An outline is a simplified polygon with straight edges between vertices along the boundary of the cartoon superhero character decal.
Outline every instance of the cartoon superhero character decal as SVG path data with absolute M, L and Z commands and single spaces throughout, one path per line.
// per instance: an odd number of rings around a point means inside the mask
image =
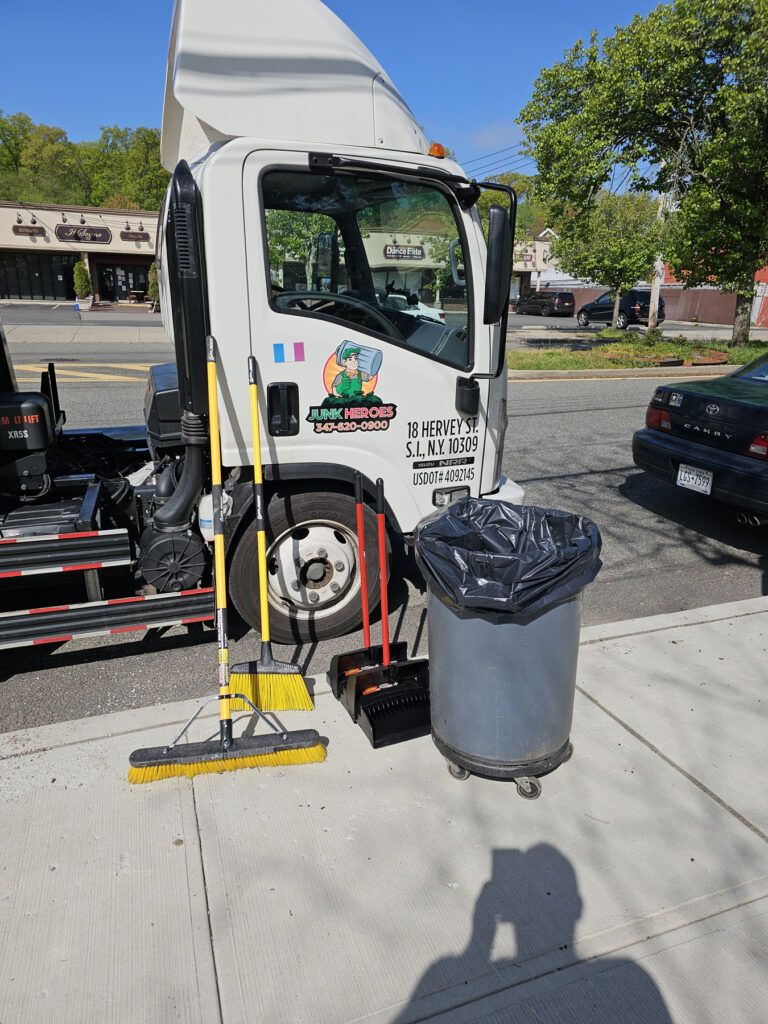
M 396 414 L 396 405 L 385 403 L 375 392 L 383 356 L 381 350 L 344 340 L 326 362 L 323 373 L 326 396 L 321 405 L 311 406 L 306 419 L 313 424 L 315 432 L 337 432 L 361 430 L 386 430 Z

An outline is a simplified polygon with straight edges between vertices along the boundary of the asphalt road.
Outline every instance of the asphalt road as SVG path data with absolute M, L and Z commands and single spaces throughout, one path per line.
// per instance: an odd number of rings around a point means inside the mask
M 631 434 L 643 425 L 646 406 L 658 381 L 653 378 L 509 383 L 509 419 L 503 471 L 525 487 L 527 503 L 585 513 L 597 523 L 603 538 L 603 568 L 584 596 L 584 624 L 591 624 L 664 613 L 768 594 L 768 529 L 740 527 L 735 520 L 735 510 L 651 477 L 634 467 L 631 454 Z
M 509 383 L 509 422 L 503 467 L 506 474 L 525 486 L 527 503 L 575 511 L 592 517 L 602 532 L 604 568 L 584 594 L 584 624 L 593 624 L 752 597 L 768 592 L 768 530 L 738 527 L 734 511 L 651 478 L 633 467 L 630 448 L 632 432 L 642 424 L 646 404 L 657 382 L 649 377 L 641 380 L 514 382 Z M 0 662 L 0 731 L 207 694 L 215 687 L 214 633 L 207 630 L 202 641 L 179 627 L 162 636 L 144 634 L 77 641 L 59 646 L 3 652 Z M 171 345 L 134 343 L 124 352 L 113 342 L 107 355 L 88 344 L 62 346 L 54 355 L 71 375 L 60 374 L 60 393 L 70 427 L 141 422 L 147 364 L 172 358 Z M 396 577 L 390 596 L 393 639 L 405 639 L 425 654 L 425 602 L 412 566 L 405 565 L 411 579 Z M 332 654 L 362 646 L 361 633 L 318 645 L 277 649 L 278 656 L 298 661 L 307 676 L 322 680 Z M 258 640 L 234 619 L 232 661 L 258 657 Z M 31 365 L 52 355 L 27 343 L 10 347 L 15 360 Z

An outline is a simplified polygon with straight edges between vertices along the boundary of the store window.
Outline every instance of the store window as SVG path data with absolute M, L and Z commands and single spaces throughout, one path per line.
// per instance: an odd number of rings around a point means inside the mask
M 74 301 L 73 269 L 76 259 L 75 255 L 35 253 L 0 253 L 0 299 L 35 299 L 59 301 Z

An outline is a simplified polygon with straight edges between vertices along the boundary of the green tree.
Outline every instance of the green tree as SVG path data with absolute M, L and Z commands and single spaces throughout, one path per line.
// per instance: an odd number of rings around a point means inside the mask
M 0 110 L 0 199 L 33 203 L 67 203 L 117 208 L 159 210 L 170 175 L 160 165 L 160 135 L 159 130 L 142 126 L 133 129 L 116 126 L 102 127 L 98 140 L 72 143 L 61 128 L 35 123 L 23 112 L 5 117 Z
M 687 287 L 711 282 L 738 293 L 733 341 L 747 341 L 755 272 L 768 261 L 768 0 L 678 0 L 673 4 L 663 4 L 601 42 L 593 32 L 587 45 L 580 39 L 558 64 L 541 72 L 533 96 L 519 116 L 527 140 L 526 151 L 538 161 L 537 192 L 562 213 L 571 206 L 579 217 L 589 212 L 605 187 L 667 194 L 672 216 L 664 254 Z
M 31 119 L 25 114 L 21 113 L 5 116 L 0 109 L 0 199 L 10 201 L 19 199 L 23 181 L 22 166 L 22 156 L 28 138 L 33 126 Z
M 109 197 L 123 192 L 126 175 L 126 158 L 130 135 L 130 129 L 117 126 L 102 126 L 99 139 L 80 143 L 81 157 L 86 168 L 89 186 L 88 205 L 101 206 L 105 205 Z
M 661 243 L 662 225 L 656 215 L 656 203 L 647 196 L 627 193 L 620 195 L 602 192 L 585 215 L 568 219 L 560 225 L 558 238 L 552 246 L 552 256 L 566 273 L 607 285 L 614 294 L 614 306 L 612 326 L 616 326 L 621 294 L 629 288 L 639 279 L 649 279 Z
M 65 203 L 82 204 L 88 201 L 88 189 L 87 174 L 82 164 L 78 147 L 70 141 L 62 129 L 41 124 L 33 127 L 28 135 L 21 156 L 21 180 L 17 199 L 31 203 Z
M 170 178 L 169 174 L 162 166 L 160 160 L 160 130 L 141 126 L 131 131 L 125 159 L 123 187 L 122 191 L 143 210 L 159 210 Z
M 518 205 L 515 234 L 517 242 L 525 236 L 525 228 L 522 224 L 521 208 L 529 204 L 521 202 L 522 197 L 527 196 L 531 188 L 532 179 L 528 176 L 511 172 L 506 173 L 491 177 L 493 181 L 512 187 L 517 195 Z M 504 193 L 499 191 L 486 189 L 481 194 L 476 205 L 480 216 L 484 234 L 487 238 L 489 211 L 491 205 L 501 205 L 508 209 L 508 201 Z
M 159 300 L 159 289 L 157 263 L 153 261 L 149 268 L 148 277 L 147 299 L 152 303 L 157 303 Z
M 426 251 L 435 265 L 433 270 L 434 280 L 435 302 L 440 301 L 440 293 L 445 286 L 452 278 L 452 274 L 450 258 L 450 244 L 457 239 L 458 234 L 456 230 L 452 232 L 435 234 L 424 237 Z M 455 250 L 456 266 L 460 273 L 464 273 L 462 246 L 458 245 Z
M 305 264 L 306 284 L 307 290 L 313 290 L 313 272 L 317 257 L 317 242 L 319 234 L 336 232 L 336 223 L 329 217 L 321 214 L 284 210 L 268 210 L 266 214 L 268 252 L 270 267 L 275 271 L 287 260 L 301 261 Z
M 79 261 L 74 264 L 73 271 L 73 275 L 75 292 L 78 298 L 86 298 L 92 294 L 92 281 L 88 270 L 83 262 Z

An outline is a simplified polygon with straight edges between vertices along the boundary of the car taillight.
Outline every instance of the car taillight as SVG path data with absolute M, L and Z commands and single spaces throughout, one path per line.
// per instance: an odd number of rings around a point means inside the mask
M 750 444 L 748 450 L 749 455 L 757 458 L 768 459 L 768 433 L 761 433 L 754 438 Z
M 649 405 L 647 410 L 646 419 L 646 426 L 653 429 L 661 429 L 672 430 L 670 413 L 666 410 L 653 405 Z

